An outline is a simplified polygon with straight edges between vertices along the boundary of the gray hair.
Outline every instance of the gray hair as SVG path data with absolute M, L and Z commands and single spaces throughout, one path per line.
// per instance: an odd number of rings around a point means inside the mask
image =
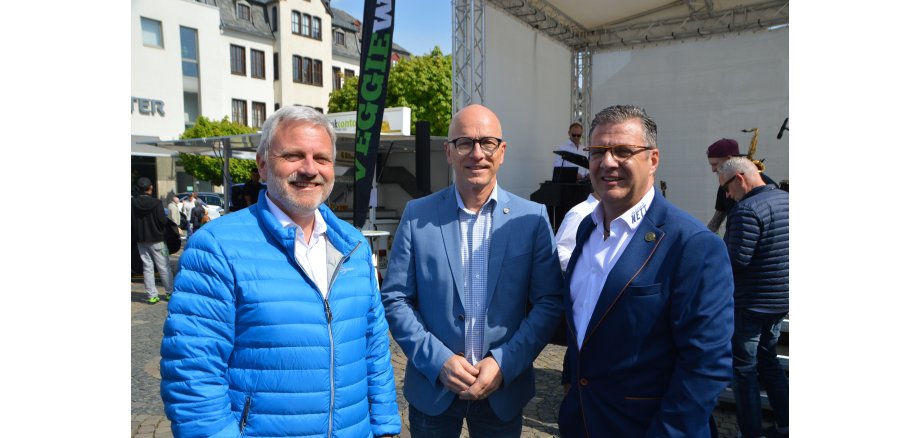
M 644 109 L 631 105 L 617 105 L 608 107 L 597 113 L 591 123 L 588 138 L 590 139 L 596 127 L 601 125 L 622 123 L 631 119 L 639 119 L 643 127 L 645 146 L 653 149 L 657 148 L 657 124 L 649 117 Z
M 717 170 L 719 177 L 724 177 L 736 174 L 755 175 L 759 172 L 757 167 L 752 161 L 745 157 L 731 157 L 720 165 Z
M 328 134 L 332 144 L 333 157 L 336 157 L 336 136 L 333 124 L 321 113 L 311 107 L 294 105 L 282 107 L 271 114 L 263 124 L 261 137 L 257 153 L 257 155 L 264 157 L 274 138 L 275 133 L 278 126 L 285 122 L 295 121 L 304 122 L 312 126 L 323 128 Z

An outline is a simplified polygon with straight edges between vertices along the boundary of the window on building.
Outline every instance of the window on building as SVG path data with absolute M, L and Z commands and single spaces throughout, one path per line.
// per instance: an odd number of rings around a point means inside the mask
M 273 32 L 278 30 L 278 10 L 277 6 L 273 6 L 271 9 L 270 22 L 270 27 Z
M 302 14 L 302 30 L 301 35 L 308 37 L 311 35 L 312 17 L 307 14 Z
M 194 125 L 200 113 L 199 94 L 197 93 L 187 91 L 183 93 L 184 119 L 184 124 L 186 128 Z
M 345 77 L 346 79 L 355 76 L 355 72 L 352 70 L 346 69 L 345 72 Z
M 275 80 L 279 80 L 279 74 L 280 76 L 279 69 L 279 57 L 277 52 L 273 53 L 273 79 Z
M 293 68 L 293 81 L 296 83 L 300 83 L 304 82 L 303 76 L 302 63 L 302 58 L 294 54 L 292 62 Z
M 259 50 L 251 49 L 251 76 L 254 78 L 265 79 L 265 65 L 264 52 Z
M 297 34 L 301 34 L 301 29 L 300 24 L 301 14 L 297 11 L 292 11 L 291 20 L 291 25 L 292 33 Z
M 322 40 L 322 35 L 321 31 L 322 31 L 321 19 L 318 17 L 313 17 L 312 22 L 312 37 L 318 40 Z
M 280 109 L 280 103 L 275 103 L 274 106 L 274 110 L 276 111 Z
M 345 36 L 344 32 L 340 32 L 336 31 L 338 32 L 334 32 L 334 43 L 337 45 L 344 46 L 345 44 Z
M 323 76 L 322 70 L 323 66 L 322 61 L 295 55 L 293 57 L 293 62 L 294 82 L 322 86 Z
M 332 66 L 332 70 L 333 76 L 332 75 L 333 85 L 333 90 L 338 90 L 342 88 L 343 76 L 340 68 Z
M 232 99 L 232 122 L 248 126 L 247 121 L 247 102 L 244 100 Z
M 236 12 L 237 18 L 246 21 L 250 21 L 250 7 L 243 3 L 236 3 Z
M 314 74 L 313 75 L 313 85 L 323 86 L 323 64 L 321 60 L 314 60 L 313 63 Z
M 259 102 L 252 102 L 252 127 L 257 128 L 261 128 L 265 122 L 266 116 L 266 107 L 265 103 Z
M 313 76 L 313 60 L 309 58 L 303 57 L 303 82 L 308 84 L 312 84 L 314 79 Z
M 141 17 L 142 37 L 143 43 L 145 46 L 163 48 L 164 46 L 163 42 L 162 23 L 159 21 Z
M 199 77 L 199 72 L 197 38 L 197 30 L 195 29 L 180 26 L 180 40 L 183 76 L 190 77 Z
M 246 75 L 245 56 L 245 48 L 240 46 L 230 44 L 231 56 L 231 73 L 238 75 Z

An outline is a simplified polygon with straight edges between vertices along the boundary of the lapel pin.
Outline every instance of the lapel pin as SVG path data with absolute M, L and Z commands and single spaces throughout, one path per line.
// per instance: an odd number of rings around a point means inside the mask
M 503 213 L 505 214 L 509 214 L 510 210 L 509 208 L 503 208 Z
M 651 242 L 655 241 L 656 238 L 656 234 L 653 232 L 649 232 L 645 235 L 645 239 L 647 242 Z

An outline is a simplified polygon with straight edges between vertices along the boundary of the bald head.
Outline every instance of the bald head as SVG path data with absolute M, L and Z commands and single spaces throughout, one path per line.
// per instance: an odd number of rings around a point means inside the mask
M 462 135 L 478 138 L 484 136 L 493 136 L 501 138 L 502 134 L 501 126 L 497 116 L 490 109 L 478 104 L 472 104 L 462 109 L 453 116 L 448 133 L 448 138 L 452 139 Z M 469 134 L 475 132 L 474 136 Z M 467 134 L 458 134 L 464 132 Z

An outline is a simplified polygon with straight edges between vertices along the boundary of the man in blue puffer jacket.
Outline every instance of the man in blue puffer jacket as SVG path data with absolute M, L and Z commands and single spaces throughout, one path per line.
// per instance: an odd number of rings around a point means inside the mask
M 278 110 L 266 120 L 257 154 L 259 173 L 267 185 L 255 205 L 229 215 L 194 234 L 183 253 L 165 327 L 161 350 L 161 394 L 175 437 L 370 437 L 398 435 L 401 427 L 389 350 L 388 331 L 368 244 L 358 229 L 337 218 L 324 203 L 334 184 L 335 135 L 332 124 L 320 113 L 308 107 L 290 106 Z
M 754 163 L 743 157 L 734 157 L 719 166 L 718 172 L 720 184 L 737 204 L 728 212 L 725 239 L 734 276 L 735 328 L 732 340 L 733 360 L 732 388 L 735 397 L 739 427 L 744 437 L 759 437 L 764 435 L 761 424 L 760 379 L 766 391 L 776 418 L 776 426 L 768 436 L 783 436 L 788 434 L 788 379 L 777 358 L 776 348 L 782 322 L 789 309 L 789 194 L 764 182 Z

